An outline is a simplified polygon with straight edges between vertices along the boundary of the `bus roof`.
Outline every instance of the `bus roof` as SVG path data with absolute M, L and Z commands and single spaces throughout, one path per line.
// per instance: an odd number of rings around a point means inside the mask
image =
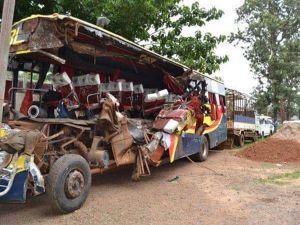
M 79 27 L 84 29 L 86 34 L 100 38 L 104 38 L 109 39 L 117 43 L 117 47 L 122 48 L 130 49 L 130 51 L 139 54 L 139 61 L 141 58 L 146 56 L 145 60 L 151 63 L 156 61 L 168 68 L 173 72 L 171 76 L 178 76 L 182 75 L 186 71 L 191 70 L 190 68 L 180 63 L 160 55 L 137 44 L 121 36 L 111 32 L 103 28 L 79 19 L 71 16 L 56 14 L 57 13 L 50 15 L 33 15 L 29 17 L 23 19 L 15 23 L 12 27 L 16 28 L 20 25 L 30 20 L 38 19 L 52 21 L 64 21 L 64 24 L 69 23 L 74 25 L 78 32 Z M 34 48 L 24 50 L 25 49 L 16 48 L 15 53 L 20 54 L 24 53 L 28 53 L 37 49 L 35 45 Z M 204 76 L 217 82 L 224 83 L 209 76 L 193 70 L 193 74 L 200 76 Z M 12 41 L 12 46 L 18 46 L 23 41 L 21 40 L 15 41 L 17 42 Z

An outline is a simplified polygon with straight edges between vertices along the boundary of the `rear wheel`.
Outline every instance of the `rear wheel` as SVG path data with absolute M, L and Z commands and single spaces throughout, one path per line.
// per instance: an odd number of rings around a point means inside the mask
M 206 136 L 204 136 L 203 135 L 202 140 L 199 153 L 198 153 L 194 156 L 194 160 L 200 162 L 207 160 L 208 156 L 209 146 L 208 141 Z
M 238 143 L 240 147 L 243 147 L 245 142 L 245 138 L 243 133 L 241 133 L 238 140 Z
M 50 170 L 47 182 L 47 189 L 46 189 L 49 200 L 53 208 L 63 213 L 67 213 L 72 212 L 78 209 L 82 206 L 86 199 L 90 189 L 91 183 L 91 175 L 89 166 L 85 159 L 79 155 L 73 154 L 68 154 L 59 158 L 53 165 Z

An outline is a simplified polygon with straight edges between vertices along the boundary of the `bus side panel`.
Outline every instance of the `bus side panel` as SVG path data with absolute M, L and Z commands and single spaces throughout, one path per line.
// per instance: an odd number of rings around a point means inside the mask
M 178 135 L 177 137 L 178 139 L 176 147 L 175 152 L 174 154 L 170 154 L 170 162 L 172 162 L 178 159 L 195 154 L 199 152 L 201 144 L 202 137 L 203 136 L 194 134 L 188 133 L 183 133 L 182 135 Z
M 30 173 L 26 170 L 27 171 L 22 171 L 17 173 L 14 178 L 11 188 L 4 196 L 0 197 L 0 202 L 25 202 L 26 200 L 27 183 L 28 177 L 28 173 Z M 7 185 L 7 181 L 3 180 L 0 179 L 0 185 Z M 4 191 L 2 190 L 0 189 L 0 191 Z
M 223 114 L 221 118 L 220 117 L 220 122 L 215 128 L 211 129 L 208 128 L 204 133 L 208 135 L 209 136 L 209 140 L 210 148 L 213 148 L 217 146 L 223 142 L 227 140 L 227 118 L 226 114 Z

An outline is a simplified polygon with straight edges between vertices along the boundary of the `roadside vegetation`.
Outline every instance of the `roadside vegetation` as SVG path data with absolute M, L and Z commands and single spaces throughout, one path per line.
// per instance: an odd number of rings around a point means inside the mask
M 32 0 L 18 0 L 16 7 L 14 20 L 16 21 L 33 14 L 50 14 L 57 13 L 70 15 L 95 24 L 98 17 L 106 17 L 110 22 L 105 28 L 160 54 L 178 61 L 194 69 L 210 74 L 219 69 L 220 65 L 228 60 L 227 55 L 221 56 L 215 54 L 215 47 L 226 40 L 226 35 L 215 36 L 210 33 L 204 33 L 201 28 L 211 21 L 217 20 L 222 17 L 223 11 L 213 8 L 206 10 L 196 1 L 190 6 L 184 5 L 182 0 L 167 0 L 163 1 L 157 0 L 104 0 L 100 1 L 94 0 L 77 1 L 75 5 L 73 0 L 46 1 Z M 184 30 L 188 27 L 192 27 L 195 32 L 189 35 Z M 0 5 L 4 1 L 0 0 Z
M 299 17 L 300 5 L 298 0 L 246 0 L 244 4 L 237 10 L 238 17 L 237 21 L 242 25 L 238 32 L 231 35 L 231 41 L 241 44 L 244 50 L 244 55 L 250 63 L 251 69 L 259 83 L 253 93 L 256 103 L 256 108 L 259 114 L 271 115 L 275 121 L 279 116 L 282 121 L 286 120 L 295 115 L 300 116 L 300 78 L 299 74 L 300 68 L 299 64 L 300 54 L 300 22 Z
M 259 179 L 259 182 L 265 184 L 269 183 L 270 184 L 284 185 L 289 184 L 297 180 L 298 181 L 300 181 L 300 170 L 299 170 L 292 172 L 288 173 L 280 174 L 273 175 L 266 178 Z

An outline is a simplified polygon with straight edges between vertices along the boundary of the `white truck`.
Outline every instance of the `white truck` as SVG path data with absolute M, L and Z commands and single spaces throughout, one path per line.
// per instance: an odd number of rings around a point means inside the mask
M 233 147 L 233 143 L 234 144 L 241 147 L 244 145 L 245 140 L 250 140 L 255 142 L 257 138 L 257 135 L 255 121 L 255 111 L 253 106 L 253 102 L 250 96 L 232 89 L 226 88 L 226 95 L 227 117 L 227 128 L 228 138 L 227 143 L 228 147 Z
M 275 129 L 274 124 L 271 117 L 263 115 L 256 115 L 255 118 L 256 130 L 259 135 L 259 136 L 263 137 L 268 136 L 273 134 Z

